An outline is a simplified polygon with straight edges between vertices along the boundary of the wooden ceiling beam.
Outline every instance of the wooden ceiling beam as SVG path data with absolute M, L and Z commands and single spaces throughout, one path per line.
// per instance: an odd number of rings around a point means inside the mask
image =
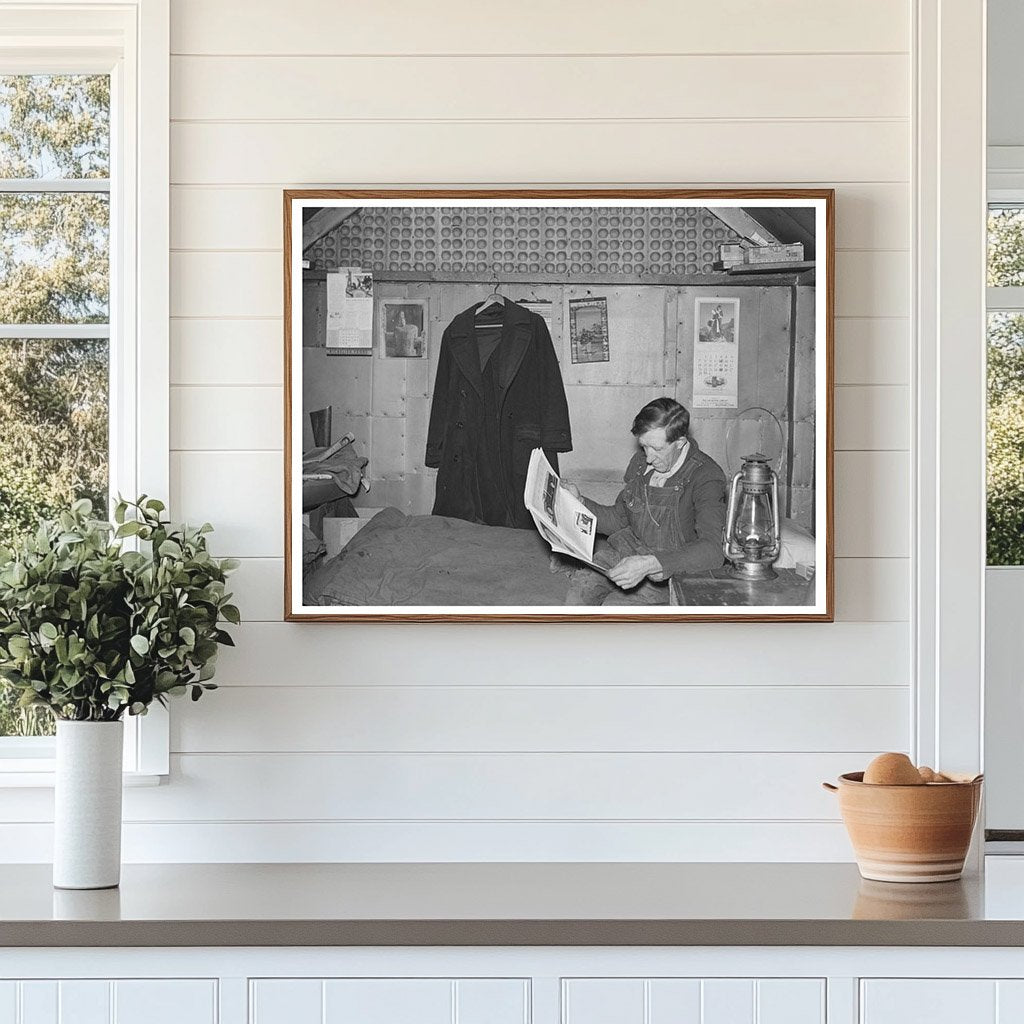
M 734 207 L 725 208 L 709 207 L 710 212 L 744 239 L 751 239 L 757 237 L 770 244 L 780 241 L 752 216 L 742 209 Z
M 332 207 L 321 208 L 303 224 L 303 252 L 360 210 L 360 207 Z

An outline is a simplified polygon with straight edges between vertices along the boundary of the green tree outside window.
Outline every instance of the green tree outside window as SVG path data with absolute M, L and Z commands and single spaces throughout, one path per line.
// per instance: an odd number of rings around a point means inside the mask
M 110 176 L 110 81 L 105 75 L 0 75 L 0 178 L 19 182 L 15 189 L 0 193 L 0 324 L 9 325 L 0 342 L 0 544 L 5 544 L 78 498 L 89 498 L 100 517 L 107 513 L 109 449 L 108 430 L 109 352 L 104 330 L 96 330 L 97 337 L 61 337 L 61 329 L 72 324 L 80 335 L 84 325 L 106 325 L 109 319 L 109 188 L 102 182 Z M 17 709 L 15 696 L 0 685 L 0 735 L 42 735 L 53 731 L 48 717 Z M 56 192 L 41 183 L 63 182 Z M 18 325 L 35 328 L 18 337 Z
M 987 561 L 989 565 L 1024 565 L 1024 313 L 992 311 L 988 318 L 987 417 Z M 990 288 L 1018 288 L 1024 286 L 1024 208 L 1004 207 L 991 209 L 988 220 L 988 284 Z

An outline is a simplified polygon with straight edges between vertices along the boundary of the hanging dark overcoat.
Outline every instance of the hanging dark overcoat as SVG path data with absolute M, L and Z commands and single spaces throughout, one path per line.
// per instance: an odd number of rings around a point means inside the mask
M 479 303 L 456 315 L 443 334 L 429 420 L 425 465 L 438 469 L 433 514 L 493 525 L 532 528 L 533 524 L 522 498 L 532 449 L 543 447 L 557 472 L 557 453 L 572 451 L 568 409 L 559 366 L 545 321 L 539 315 L 513 302 L 506 302 L 500 343 L 491 355 L 494 395 L 485 402 L 485 383 L 481 370 L 474 316 Z M 483 459 L 498 470 L 504 495 L 499 504 L 481 494 L 477 476 Z M 489 404 L 498 420 L 496 452 L 487 444 L 484 418 Z

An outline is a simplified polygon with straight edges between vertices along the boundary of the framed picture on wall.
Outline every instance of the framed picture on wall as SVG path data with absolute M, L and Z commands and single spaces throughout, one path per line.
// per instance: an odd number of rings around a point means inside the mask
M 385 358 L 424 358 L 426 354 L 427 326 L 428 318 L 428 299 L 412 299 L 390 300 L 381 300 L 377 321 L 379 338 L 378 347 Z
M 834 202 L 833 190 L 335 190 L 284 192 L 286 401 L 285 510 L 286 619 L 301 621 L 831 621 L 833 616 L 832 398 Z M 339 302 L 328 293 L 341 268 L 369 281 L 376 344 L 341 359 L 328 358 Z

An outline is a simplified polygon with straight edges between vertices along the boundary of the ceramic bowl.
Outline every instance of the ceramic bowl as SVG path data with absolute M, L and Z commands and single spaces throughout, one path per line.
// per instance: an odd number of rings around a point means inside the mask
M 824 787 L 838 794 L 841 815 L 853 846 L 860 873 L 864 878 L 878 881 L 923 883 L 955 880 L 961 876 L 979 810 L 982 784 L 982 776 L 961 776 L 958 781 L 917 785 L 876 785 L 863 783 L 863 772 L 841 774 L 838 787 L 825 782 Z

